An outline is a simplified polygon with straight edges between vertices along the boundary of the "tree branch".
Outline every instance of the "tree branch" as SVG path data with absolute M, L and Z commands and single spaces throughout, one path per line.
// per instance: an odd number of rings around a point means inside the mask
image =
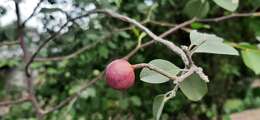
M 15 8 L 17 19 L 17 28 L 18 36 L 17 38 L 19 42 L 20 46 L 22 49 L 24 55 L 23 58 L 24 63 L 28 63 L 27 62 L 29 58 L 27 49 L 25 44 L 24 37 L 24 26 L 21 25 L 21 17 L 19 5 L 19 1 L 15 1 L 15 6 L 16 10 Z M 26 76 L 27 87 L 27 91 L 29 95 L 28 99 L 30 100 L 32 104 L 36 111 L 37 117 L 38 119 L 42 119 L 41 113 L 42 113 L 41 109 L 37 101 L 34 91 L 33 85 L 33 81 L 31 76 Z
M 190 61 L 187 57 L 185 52 L 180 48 L 171 42 L 161 38 L 166 36 L 177 30 L 182 28 L 194 22 L 194 21 L 205 22 L 212 22 L 224 20 L 237 17 L 244 17 L 250 15 L 259 16 L 259 13 L 255 14 L 252 13 L 250 14 L 234 15 L 220 18 L 204 19 L 200 19 L 198 20 L 194 19 L 190 20 L 178 25 L 162 34 L 159 36 L 156 35 L 147 28 L 140 23 L 126 16 L 121 15 L 107 10 L 93 10 L 82 16 L 70 19 L 54 34 L 52 35 L 43 42 L 36 51 L 30 59 L 26 66 L 27 71 L 30 65 L 34 60 L 38 53 L 49 41 L 53 39 L 60 33 L 62 29 L 66 27 L 69 22 L 84 17 L 91 15 L 89 14 L 98 13 L 102 13 L 121 20 L 127 22 L 136 26 L 148 34 L 153 40 L 150 41 L 143 44 L 139 47 L 130 52 L 125 58 L 128 59 L 132 56 L 140 49 L 150 45 L 156 42 L 159 42 L 169 47 L 173 51 L 179 55 L 180 55 L 186 65 Z M 186 71 L 181 74 L 181 76 L 174 76 L 174 77 L 164 73 L 156 68 L 152 67 L 148 64 L 142 63 L 144 64 L 140 64 L 140 66 L 136 66 L 137 68 L 146 67 L 151 69 L 163 74 L 171 79 L 176 79 L 175 81 L 181 82 L 182 81 L 186 78 L 188 77 L 195 72 L 199 75 L 201 71 L 202 72 L 201 68 L 197 67 L 193 65 Z M 56 106 L 55 106 L 51 109 L 47 110 L 46 112 L 42 112 L 42 116 L 43 115 L 50 113 L 63 107 L 69 103 L 69 102 L 75 98 L 79 97 L 80 93 L 93 84 L 102 77 L 104 72 L 102 72 L 99 76 L 89 82 L 84 86 L 76 93 L 62 101 Z M 30 75 L 29 71 L 28 74 Z M 215 19 L 217 20 L 212 20 Z

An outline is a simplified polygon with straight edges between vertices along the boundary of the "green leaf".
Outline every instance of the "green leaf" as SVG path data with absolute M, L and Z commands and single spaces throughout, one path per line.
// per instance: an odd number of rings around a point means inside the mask
M 184 13 L 188 15 L 188 16 L 192 18 L 195 17 L 202 18 L 206 16 L 209 10 L 209 6 L 210 8 L 208 1 L 204 0 L 191 0 L 185 5 L 184 12 Z
M 238 48 L 242 50 L 258 50 L 258 46 L 256 45 L 245 42 L 241 42 L 243 43 L 239 43 L 239 44 L 235 46 Z
M 227 44 L 223 43 L 223 39 L 213 34 L 201 33 L 196 31 L 196 30 L 192 30 L 190 34 L 191 44 L 196 45 L 198 46 L 194 52 L 197 53 L 209 53 L 218 54 L 235 55 L 239 55 L 237 50 Z
M 114 0 L 114 4 L 115 3 L 117 7 L 121 7 L 120 6 L 122 2 L 122 0 Z
M 132 30 L 136 37 L 139 37 L 140 35 L 140 30 L 135 27 L 132 29 Z
M 213 0 L 216 4 L 225 9 L 232 12 L 236 10 L 237 9 L 239 4 L 239 0 Z
M 241 42 L 243 43 L 239 43 L 237 47 L 243 50 L 249 50 L 247 49 L 252 50 L 257 50 L 258 49 L 256 45 L 252 45 L 252 44 L 245 42 Z
M 210 27 L 210 25 L 205 24 L 197 22 L 195 22 L 191 24 L 191 28 L 194 29 L 203 29 L 201 28 L 209 29 Z
M 45 13 L 50 13 L 60 11 L 62 11 L 62 9 L 58 8 L 41 8 L 40 12 Z
M 136 96 L 132 96 L 130 99 L 134 106 L 141 106 L 142 103 L 140 98 Z
M 126 41 L 124 44 L 124 46 L 127 50 L 132 49 L 135 45 L 136 43 L 133 41 Z
M 166 77 L 154 71 L 147 68 L 143 68 L 140 74 L 140 77 L 142 81 L 149 83 L 155 83 L 153 84 L 163 83 L 169 81 L 169 78 Z M 172 63 L 168 61 L 160 59 L 155 59 L 157 60 L 152 60 L 152 61 L 148 63 L 152 65 L 153 65 L 158 68 L 172 75 L 175 75 L 180 72 L 180 69 Z
M 260 7 L 260 0 L 253 0 L 255 1 L 251 1 L 251 4 L 254 8 L 251 9 L 256 9 Z
M 136 5 L 137 9 L 136 10 L 141 13 L 147 13 L 149 9 L 149 5 L 148 7 L 147 4 L 143 3 L 140 3 Z
M 164 94 L 160 94 L 162 95 L 159 95 L 154 98 L 153 105 L 153 115 L 155 120 L 159 120 L 165 103 L 165 98 Z
M 125 110 L 129 107 L 129 103 L 128 99 L 122 99 L 119 101 L 120 109 L 121 107 L 124 111 Z
M 121 37 L 126 38 L 130 38 L 130 35 L 126 32 L 123 31 L 118 33 Z
M 197 74 L 193 74 L 190 76 L 182 82 L 180 84 L 180 88 L 181 90 L 188 99 L 193 101 L 197 101 L 201 100 L 203 96 L 207 93 L 208 90 L 207 85 Z
M 258 50 L 252 50 L 249 49 L 241 51 L 242 56 L 243 60 L 247 67 L 248 67 L 254 71 L 256 75 L 257 74 L 260 74 L 260 61 L 259 63 L 260 57 L 260 51 Z
M 224 106 L 224 110 L 228 113 L 234 112 L 242 109 L 243 107 L 243 101 L 239 99 L 229 99 L 225 102 Z
M 101 46 L 98 48 L 98 52 L 100 56 L 106 59 L 107 57 L 108 59 L 109 52 L 108 48 L 105 46 Z
M 257 39 L 257 35 L 259 37 L 260 35 L 260 29 L 259 25 L 260 27 L 260 23 L 259 19 L 255 18 L 256 19 L 251 19 L 249 23 L 249 26 L 251 30 L 253 30 L 254 33 Z M 259 38 L 259 39 L 260 39 L 260 38 Z
M 96 90 L 93 88 L 87 88 L 87 89 L 81 92 L 80 94 L 80 98 L 86 99 L 91 97 L 95 97 L 96 95 Z
M 70 96 L 71 95 L 75 93 L 81 89 L 82 88 L 78 85 L 74 86 L 71 86 L 71 87 L 68 92 Z

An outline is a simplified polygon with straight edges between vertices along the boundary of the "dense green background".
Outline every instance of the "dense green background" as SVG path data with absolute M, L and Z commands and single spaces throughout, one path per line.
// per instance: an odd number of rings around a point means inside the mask
M 123 28 L 130 25 L 122 22 L 99 14 L 98 16 L 91 19 L 87 30 L 81 28 L 79 24 L 74 23 L 68 27 L 68 31 L 48 44 L 48 47 L 41 52 L 39 56 L 61 56 L 70 54 L 83 47 L 101 41 L 91 49 L 85 51 L 76 57 L 67 60 L 44 62 L 35 62 L 32 66 L 38 73 L 36 88 L 37 97 L 45 109 L 58 103 L 79 89 L 82 84 L 87 82 L 101 72 L 110 61 L 124 56 L 136 46 L 138 37 L 141 32 L 135 28 L 125 31 L 118 32 L 117 29 Z M 186 99 L 180 91 L 175 98 L 166 103 L 162 118 L 164 120 L 202 120 L 212 119 L 216 117 L 227 119 L 230 113 L 246 110 L 247 109 L 260 107 L 260 88 L 252 88 L 251 85 L 257 78 L 256 74 L 244 64 L 241 56 L 235 56 L 204 54 L 198 54 L 193 57 L 196 63 L 204 68 L 210 79 L 208 94 L 200 102 L 192 102 Z M 73 120 L 108 120 L 110 117 L 114 120 L 143 120 L 152 119 L 152 107 L 153 97 L 168 91 L 173 87 L 166 83 L 154 85 L 142 82 L 138 78 L 140 70 L 136 71 L 137 76 L 135 86 L 124 92 L 120 92 L 112 89 L 107 86 L 103 78 L 83 92 L 81 97 L 64 108 L 47 115 L 46 120 L 56 120 L 60 119 Z M 175 24 L 188 20 L 195 14 L 183 10 L 189 0 L 161 0 L 153 1 L 153 5 L 148 5 L 142 0 L 74 0 L 73 3 L 76 8 L 80 8 L 90 4 L 94 4 L 100 8 L 112 9 L 139 21 L 145 20 L 150 11 L 150 20 L 159 21 Z M 232 19 L 217 23 L 206 23 L 208 24 L 195 23 L 188 27 L 220 36 L 228 42 L 233 42 L 237 44 L 244 42 L 254 45 L 258 44 L 256 37 L 260 32 L 260 23 L 259 18 L 247 17 L 246 18 Z M 18 70 L 23 66 L 19 57 L 8 58 L 0 58 L 1 75 L 0 86 L 0 100 L 11 98 L 18 98 L 25 89 L 24 88 L 13 85 L 7 87 L 8 75 L 13 69 Z M 170 51 L 160 44 L 155 44 L 140 51 L 130 59 L 130 63 L 135 63 L 148 62 L 154 59 L 164 59 L 170 61 L 180 67 L 183 66 L 181 59 Z M 0 117 L 5 120 L 28 119 L 34 119 L 34 114 L 30 103 L 24 103 L 10 107 L 10 112 Z M 260 9 L 260 0 L 241 0 L 237 12 L 254 12 Z M 211 0 L 207 0 L 209 4 L 209 11 L 200 17 L 210 18 L 229 14 L 231 13 L 218 6 Z M 4 27 L 0 26 L 0 42 L 13 41 L 15 37 L 15 23 Z M 178 44 L 190 45 L 189 33 L 180 30 L 166 38 Z M 51 24 L 55 16 L 50 15 L 54 12 L 60 12 L 60 9 L 42 9 L 40 14 L 45 14 L 41 21 L 46 25 Z M 49 35 L 53 33 L 53 28 L 46 28 L 46 32 L 40 34 L 41 40 L 37 42 L 33 41 L 31 34 L 26 34 L 26 41 L 28 46 L 37 45 Z M 147 23 L 146 26 L 158 35 L 171 27 Z M 60 1 L 52 0 L 44 1 L 54 5 L 63 3 Z M 0 19 L 7 9 L 0 7 Z M 34 31 L 35 28 L 26 28 L 27 32 Z M 53 52 L 52 48 L 57 48 L 59 52 Z M 142 41 L 149 41 L 148 36 Z M 85 10 L 79 9 L 83 15 Z M 71 11 L 76 12 L 76 9 Z

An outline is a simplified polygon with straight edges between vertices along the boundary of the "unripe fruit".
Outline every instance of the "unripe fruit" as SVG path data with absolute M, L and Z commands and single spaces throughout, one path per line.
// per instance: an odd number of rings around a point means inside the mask
M 107 84 L 111 87 L 118 90 L 125 90 L 129 88 L 134 85 L 135 79 L 134 69 L 129 62 L 123 59 L 118 59 L 113 61 L 106 67 L 105 75 Z

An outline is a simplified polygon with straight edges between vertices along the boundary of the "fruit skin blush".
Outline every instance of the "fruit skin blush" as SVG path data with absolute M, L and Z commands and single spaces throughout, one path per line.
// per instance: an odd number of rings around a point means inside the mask
M 105 76 L 107 84 L 111 87 L 118 90 L 126 90 L 134 85 L 135 80 L 135 76 L 134 69 L 131 64 L 127 61 L 123 59 L 118 59 L 111 62 L 111 63 L 107 65 L 105 73 Z

